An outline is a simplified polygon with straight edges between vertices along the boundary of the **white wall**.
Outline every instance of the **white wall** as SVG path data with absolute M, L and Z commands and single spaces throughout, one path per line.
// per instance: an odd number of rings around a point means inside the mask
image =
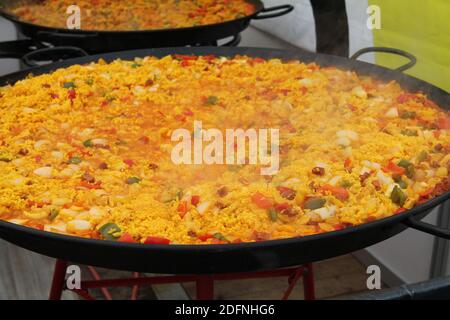
M 0 42 L 5 41 L 14 40 L 17 38 L 15 29 L 13 25 L 8 21 L 0 17 Z M 14 59 L 0 59 L 0 75 L 2 75 L 18 70 L 19 66 L 18 60 Z

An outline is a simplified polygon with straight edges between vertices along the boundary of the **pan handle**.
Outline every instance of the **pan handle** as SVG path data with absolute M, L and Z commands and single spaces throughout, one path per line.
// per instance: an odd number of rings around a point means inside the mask
M 233 47 L 238 46 L 242 39 L 240 34 L 236 34 L 229 42 L 223 44 L 222 46 L 227 47 Z
M 45 47 L 43 44 L 37 43 L 35 41 L 28 39 L 24 40 L 16 40 L 12 41 L 0 42 L 0 58 L 8 58 L 21 59 L 24 55 L 33 51 L 37 49 Z
M 435 226 L 431 224 L 420 221 L 413 217 L 409 217 L 404 223 L 409 227 L 435 236 L 446 239 L 450 239 L 450 230 L 449 230 Z
M 37 40 L 45 42 L 49 42 L 57 44 L 63 41 L 72 41 L 92 39 L 96 39 L 100 35 L 96 32 L 73 33 L 71 32 L 60 32 L 62 33 L 47 31 L 39 31 L 37 34 Z
M 81 57 L 86 56 L 89 54 L 82 49 L 77 47 L 65 46 L 58 47 L 54 47 L 46 48 L 35 50 L 26 54 L 22 58 L 23 62 L 27 65 L 31 67 L 40 65 L 35 62 L 37 61 L 49 61 L 47 60 L 54 61 L 63 60 L 76 57 Z
M 383 47 L 367 47 L 369 48 L 364 48 L 358 51 L 352 55 L 350 59 L 355 60 L 356 60 L 362 55 L 366 53 L 374 52 L 378 52 L 389 53 L 401 56 L 406 58 L 410 60 L 408 63 L 394 70 L 399 72 L 403 72 L 415 66 L 417 62 L 417 58 L 413 55 L 405 51 L 399 49 Z
M 294 10 L 294 6 L 290 5 L 279 5 L 281 6 L 276 6 L 268 8 L 263 8 L 260 13 L 266 13 L 275 11 L 279 11 L 274 13 L 268 14 L 257 15 L 251 19 L 259 20 L 272 18 L 282 16 L 287 14 Z M 278 10 L 283 10 L 281 11 Z

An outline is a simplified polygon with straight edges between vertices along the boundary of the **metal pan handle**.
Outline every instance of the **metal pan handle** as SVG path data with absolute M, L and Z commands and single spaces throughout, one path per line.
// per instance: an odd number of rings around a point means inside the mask
M 43 45 L 35 42 L 35 41 L 28 39 L 24 40 L 18 40 L 12 41 L 0 42 L 0 58 L 9 58 L 20 59 L 26 54 L 40 48 L 44 47 Z
M 263 8 L 260 13 L 266 13 L 275 11 L 279 11 L 274 13 L 268 14 L 259 14 L 252 18 L 258 20 L 267 19 L 282 16 L 287 14 L 293 11 L 294 10 L 294 6 L 290 5 L 279 5 L 281 6 L 276 6 L 268 8 Z M 278 10 L 283 10 L 281 11 Z
M 238 46 L 242 39 L 240 34 L 237 34 L 229 41 L 223 44 L 222 45 L 222 46 L 227 47 L 233 47 Z
M 415 66 L 417 62 L 417 58 L 413 55 L 405 51 L 399 49 L 383 47 L 368 47 L 360 50 L 353 54 L 350 59 L 355 60 L 356 60 L 362 55 L 366 53 L 374 52 L 378 52 L 389 53 L 401 56 L 406 58 L 410 60 L 408 63 L 394 70 L 399 72 L 403 72 Z
M 40 65 L 35 62 L 37 61 L 54 61 L 63 60 L 71 58 L 87 56 L 89 54 L 82 49 L 77 47 L 65 46 L 55 47 L 39 49 L 28 53 L 23 56 L 22 59 L 25 64 L 32 67 Z
M 435 236 L 446 239 L 450 239 L 450 230 L 449 230 L 432 225 L 428 223 L 423 222 L 413 217 L 408 218 L 404 223 L 409 227 Z
M 60 43 L 57 41 L 65 41 L 70 40 L 68 41 L 84 40 L 91 39 L 95 39 L 100 35 L 96 32 L 73 33 L 71 32 L 60 32 L 62 33 L 47 31 L 39 31 L 37 34 L 37 40 L 46 42 L 45 41 L 53 43 Z

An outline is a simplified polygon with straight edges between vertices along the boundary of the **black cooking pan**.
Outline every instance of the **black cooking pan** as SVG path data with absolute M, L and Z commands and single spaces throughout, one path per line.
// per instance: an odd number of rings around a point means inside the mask
M 145 272 L 179 274 L 200 274 L 251 271 L 291 266 L 324 259 L 355 251 L 377 243 L 393 236 L 410 227 L 441 237 L 450 238 L 450 232 L 419 221 L 434 208 L 450 198 L 450 190 L 446 193 L 406 212 L 377 221 L 333 232 L 297 238 L 250 243 L 217 245 L 152 245 L 130 244 L 99 240 L 86 239 L 45 232 L 0 221 L 0 237 L 15 244 L 42 254 L 78 263 L 110 268 Z M 316 62 L 323 66 L 333 66 L 356 71 L 360 74 L 370 75 L 387 81 L 396 79 L 405 89 L 424 92 L 432 100 L 446 110 L 450 108 L 450 95 L 437 87 L 399 72 L 346 58 L 296 51 L 287 51 L 266 49 L 234 48 L 171 48 L 131 51 L 79 58 L 15 73 L 0 78 L 0 85 L 11 84 L 26 77 L 31 72 L 36 75 L 46 73 L 62 67 L 94 61 L 101 57 L 108 62 L 118 58 L 127 59 L 152 55 L 160 57 L 171 54 L 213 55 L 224 56 L 244 55 L 267 58 L 280 58 L 286 60 L 299 59 L 306 62 Z M 400 51 L 387 50 L 391 52 L 414 58 Z M 414 65 L 412 60 L 408 65 Z
M 184 28 L 134 31 L 101 31 L 71 30 L 38 25 L 23 21 L 11 14 L 8 9 L 19 1 L 27 3 L 37 0 L 4 0 L 0 8 L 0 15 L 14 23 L 20 33 L 31 39 L 12 42 L 0 43 L 0 57 L 20 58 L 25 54 L 37 48 L 47 48 L 49 43 L 53 46 L 67 46 L 80 48 L 91 54 L 145 48 L 152 48 L 194 45 L 216 45 L 218 40 L 233 36 L 235 38 L 228 44 L 232 45 L 239 41 L 239 34 L 249 26 L 251 20 L 258 20 L 278 17 L 289 13 L 295 8 L 290 5 L 281 5 L 269 8 L 265 8 L 261 0 L 246 0 L 255 6 L 255 12 L 250 15 L 221 23 Z

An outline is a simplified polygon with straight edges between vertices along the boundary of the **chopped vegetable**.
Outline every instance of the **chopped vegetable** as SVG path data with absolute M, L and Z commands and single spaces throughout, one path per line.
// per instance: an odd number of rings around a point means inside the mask
M 68 91 L 68 98 L 71 100 L 75 99 L 77 95 L 75 90 L 72 89 Z
M 136 177 L 129 177 L 126 181 L 127 184 L 130 185 L 136 184 L 141 182 L 142 180 L 140 178 Z
M 312 173 L 315 175 L 321 176 L 325 175 L 325 169 L 322 167 L 316 167 L 312 169 Z
M 205 104 L 208 105 L 215 105 L 217 104 L 219 100 L 218 97 L 214 96 L 210 96 L 206 98 Z
M 407 177 L 411 179 L 414 177 L 415 173 L 415 169 L 414 165 L 410 162 L 406 160 L 402 159 L 398 164 L 398 166 L 403 168 L 405 169 L 405 173 Z
M 199 240 L 204 242 L 208 240 L 209 239 L 213 238 L 213 235 L 209 234 L 201 234 L 203 235 L 198 235 L 197 237 Z
M 80 186 L 87 189 L 91 190 L 95 190 L 102 189 L 102 187 L 101 182 L 94 183 L 90 183 L 86 181 L 81 181 Z
M 326 201 L 327 200 L 318 197 L 314 197 L 314 198 L 307 199 L 304 204 L 304 208 L 306 209 L 315 210 L 321 208 L 325 205 Z
M 406 170 L 406 169 L 402 167 L 397 165 L 391 161 L 388 165 L 387 167 L 383 167 L 382 170 L 385 172 L 387 172 L 391 173 L 395 175 L 401 175 L 405 174 Z
M 402 180 L 401 176 L 396 176 L 395 178 L 394 176 L 394 181 L 399 185 L 401 189 L 407 189 L 407 184 L 406 182 Z
M 23 156 L 24 156 L 28 155 L 29 151 L 28 149 L 23 148 L 21 149 L 20 149 L 18 153 Z
M 191 198 L 191 204 L 195 206 L 200 202 L 200 196 L 196 195 L 193 195 Z
M 446 116 L 439 119 L 437 123 L 439 128 L 442 130 L 450 130 L 450 116 Z
M 276 188 L 277 189 L 282 197 L 288 200 L 292 200 L 295 199 L 296 195 L 296 191 L 292 189 L 286 187 L 280 186 Z
M 416 130 L 408 129 L 404 129 L 401 131 L 401 135 L 402 134 L 406 136 L 418 136 L 418 132 Z
M 417 158 L 418 161 L 421 162 L 425 161 L 427 160 L 429 155 L 428 154 L 426 151 L 421 151 Z
M 126 232 L 122 234 L 118 240 L 119 242 L 128 243 L 137 243 L 136 239 L 135 241 L 134 238 L 128 233 Z
M 171 241 L 168 239 L 161 237 L 157 237 L 149 236 L 149 238 L 148 236 L 144 242 L 144 244 L 153 244 L 162 245 L 166 245 L 170 244 Z
M 352 182 L 351 182 L 347 180 L 343 180 L 340 182 L 340 186 L 347 189 L 349 188 L 353 185 Z
M 91 139 L 85 141 L 84 140 L 83 145 L 88 148 L 95 146 L 94 145 Z
M 344 201 L 349 199 L 349 193 L 347 189 L 341 187 L 337 187 L 327 184 L 325 185 L 324 185 L 319 189 L 322 191 L 327 191 L 331 192 L 333 196 L 334 196 L 340 200 Z
M 404 205 L 407 199 L 407 195 L 397 186 L 396 185 L 392 191 L 391 196 L 391 198 L 392 202 L 400 206 L 401 208 Z
M 114 223 L 106 223 L 98 230 L 105 240 L 118 240 L 116 239 L 119 238 L 118 232 L 119 234 L 121 231 L 121 229 Z
M 412 111 L 405 111 L 401 113 L 400 116 L 403 119 L 415 119 L 417 115 L 416 112 Z
M 228 189 L 226 186 L 223 186 L 217 190 L 217 193 L 219 197 L 226 197 L 224 196 L 228 195 L 229 190 Z
M 273 205 L 273 201 L 262 194 L 258 192 L 259 193 L 255 193 L 252 197 L 252 202 L 262 209 L 268 209 L 272 207 Z
M 67 89 L 71 89 L 75 88 L 75 86 L 74 82 L 65 82 L 63 85 L 63 87 Z
M 213 238 L 220 240 L 220 241 L 229 242 L 226 237 L 223 234 L 219 233 L 215 233 L 213 236 Z
M 131 167 L 135 164 L 133 160 L 131 159 L 126 159 L 122 161 L 128 166 Z
M 95 177 L 92 176 L 89 172 L 85 172 L 82 176 L 81 179 L 86 182 L 90 183 L 94 183 L 95 181 Z
M 188 205 L 187 201 L 181 201 L 178 206 L 177 211 L 182 219 L 184 217 L 188 211 Z
M 55 209 L 51 209 L 50 212 L 49 219 L 50 221 L 54 221 L 59 214 L 59 210 Z
M 282 211 L 287 209 L 291 207 L 292 206 L 288 203 L 283 203 L 279 204 L 276 204 L 274 208 L 277 212 L 282 212 Z
M 275 221 L 273 222 L 277 221 L 278 217 L 277 211 L 273 208 L 270 208 L 268 211 L 268 213 L 270 220 Z
M 75 157 L 71 157 L 68 162 L 70 164 L 79 164 L 83 161 L 82 160 L 80 157 L 74 156 Z

